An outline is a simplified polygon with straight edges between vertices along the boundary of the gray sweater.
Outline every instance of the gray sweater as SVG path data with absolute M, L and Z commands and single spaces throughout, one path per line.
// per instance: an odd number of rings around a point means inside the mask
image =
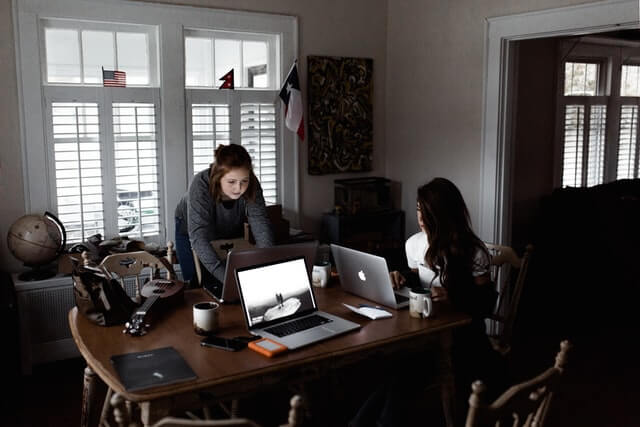
M 183 196 L 175 210 L 175 216 L 188 224 L 187 230 L 180 230 L 183 234 L 188 231 L 191 245 L 195 251 L 201 263 L 217 280 L 224 281 L 225 267 L 213 249 L 210 242 L 214 240 L 242 237 L 244 233 L 244 223 L 247 219 L 258 247 L 268 247 L 273 246 L 273 234 L 270 222 L 267 216 L 262 190 L 259 184 L 256 193 L 255 202 L 250 202 L 242 197 L 233 201 L 215 202 L 209 192 L 209 168 L 195 175 L 189 187 L 188 193 Z

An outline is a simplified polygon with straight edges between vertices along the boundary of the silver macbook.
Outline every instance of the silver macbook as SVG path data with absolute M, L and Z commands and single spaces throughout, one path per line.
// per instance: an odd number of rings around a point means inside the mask
M 312 288 L 304 257 L 300 256 L 291 259 L 278 261 L 260 265 L 244 267 L 235 270 L 243 313 L 250 333 L 271 339 L 291 349 L 297 348 L 353 330 L 358 329 L 360 325 L 325 312 L 319 311 Z
M 267 263 L 274 261 L 290 258 L 297 256 L 304 256 L 306 265 L 309 272 L 311 272 L 315 261 L 316 253 L 318 246 L 318 241 L 310 241 L 299 243 L 282 245 L 265 248 L 232 249 L 227 256 L 226 261 L 226 267 L 224 281 L 205 286 L 205 290 L 220 303 L 231 303 L 239 301 L 238 288 L 235 274 L 235 270 L 243 267 Z
M 386 261 L 383 257 L 378 256 L 333 244 L 330 245 L 342 288 L 346 291 L 394 309 L 402 308 L 409 306 L 409 288 L 405 287 L 395 290 L 393 289 Z

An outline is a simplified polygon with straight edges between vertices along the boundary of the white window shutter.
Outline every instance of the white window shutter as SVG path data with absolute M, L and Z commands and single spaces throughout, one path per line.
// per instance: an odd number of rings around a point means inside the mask
M 565 109 L 564 126 L 563 174 L 562 179 L 562 187 L 568 186 L 575 187 L 581 186 L 582 178 L 582 161 L 584 138 L 584 131 L 585 107 L 582 105 L 567 105 Z
M 606 123 L 607 109 L 606 105 L 594 105 L 590 107 L 589 124 L 589 140 L 587 154 L 586 174 L 587 178 L 587 186 L 593 186 L 603 183 L 604 175 L 604 159 L 606 136 Z
M 99 233 L 104 235 L 103 190 L 101 156 L 101 146 L 98 107 L 97 103 L 52 102 L 51 112 L 55 178 L 56 203 L 58 216 L 65 226 L 69 243 L 79 242 L 92 235 Z
M 638 118 L 638 105 L 624 105 L 621 107 L 620 120 L 620 125 L 618 147 L 617 172 L 617 179 L 634 178 L 639 176 L 638 171 L 638 144 L 637 140 Z
M 254 171 L 260 182 L 266 203 L 277 204 L 277 181 L 276 113 L 274 104 L 256 103 L 242 103 L 241 108 L 241 143 L 252 157 Z
M 230 118 L 230 110 L 228 104 L 192 104 L 191 109 L 191 116 L 192 120 L 191 127 L 192 137 L 193 173 L 196 174 L 205 169 L 213 162 L 215 149 L 221 144 L 228 145 L 231 139 Z
M 158 160 L 158 152 L 156 130 L 155 105 L 150 103 L 113 103 L 113 129 L 115 178 L 117 197 L 117 203 L 118 229 L 120 234 L 139 237 L 153 236 L 160 234 L 160 206 Z

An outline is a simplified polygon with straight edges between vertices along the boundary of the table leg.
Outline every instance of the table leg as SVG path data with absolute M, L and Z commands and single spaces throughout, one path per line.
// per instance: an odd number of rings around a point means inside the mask
M 440 369 L 438 370 L 440 377 L 439 381 L 441 385 L 441 397 L 446 426 L 451 427 L 455 426 L 456 409 L 455 400 L 455 385 L 453 371 L 451 350 L 452 346 L 452 335 L 450 331 L 441 332 L 440 341 L 441 350 L 440 353 Z

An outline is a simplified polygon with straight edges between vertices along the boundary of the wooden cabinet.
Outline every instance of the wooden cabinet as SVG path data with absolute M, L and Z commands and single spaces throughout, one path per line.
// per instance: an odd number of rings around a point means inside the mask
M 324 213 L 322 219 L 322 240 L 327 243 L 333 243 L 385 257 L 390 269 L 402 268 L 406 261 L 404 249 L 405 235 L 405 216 L 403 210 L 391 210 L 382 212 L 364 213 L 353 215 L 339 215 L 332 213 Z

